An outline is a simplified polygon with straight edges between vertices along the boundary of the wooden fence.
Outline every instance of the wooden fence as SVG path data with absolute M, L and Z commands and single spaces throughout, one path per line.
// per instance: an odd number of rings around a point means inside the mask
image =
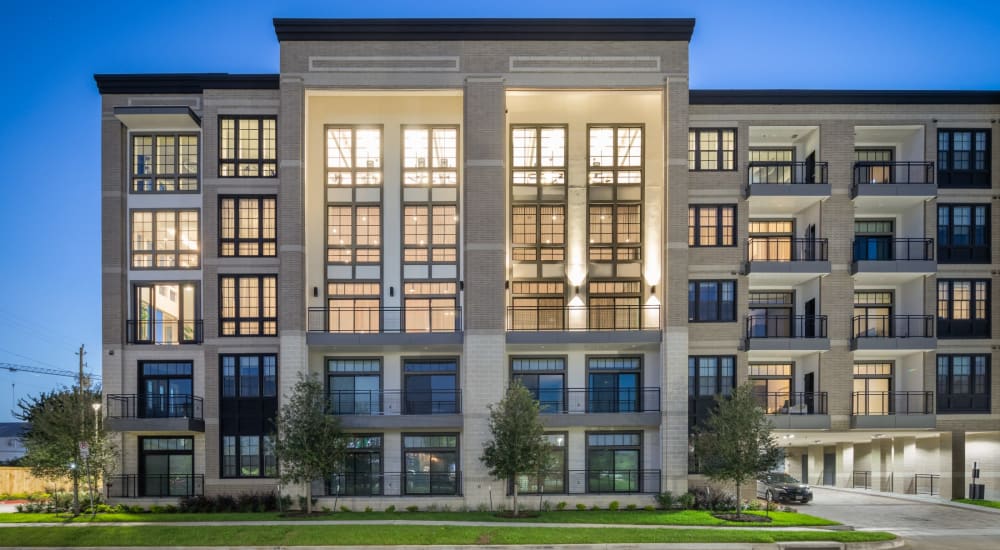
M 70 486 L 64 482 L 55 482 L 48 480 L 41 479 L 31 475 L 29 468 L 21 467 L 0 467 L 0 494 L 30 493 L 37 492 L 48 492 L 54 489 L 63 490 L 69 490 Z

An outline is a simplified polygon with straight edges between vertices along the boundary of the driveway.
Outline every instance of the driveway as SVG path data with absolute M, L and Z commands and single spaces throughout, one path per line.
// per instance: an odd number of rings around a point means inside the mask
M 814 500 L 809 504 L 796 507 L 802 512 L 835 520 L 859 530 L 881 530 L 893 532 L 906 539 L 910 548 L 916 550 L 995 550 L 1000 547 L 1000 513 L 961 508 L 935 503 L 928 499 L 906 498 L 893 498 L 870 492 L 837 490 L 813 486 Z

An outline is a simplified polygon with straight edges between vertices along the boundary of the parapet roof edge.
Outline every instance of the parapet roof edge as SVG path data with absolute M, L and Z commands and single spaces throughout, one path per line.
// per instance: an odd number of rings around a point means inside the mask
M 258 90 L 279 89 L 279 74 L 273 74 L 188 73 L 163 73 L 161 74 L 95 74 L 94 78 L 100 94 L 132 94 L 175 93 L 192 94 L 201 93 L 207 89 L 247 89 Z
M 789 89 L 726 90 L 692 89 L 689 93 L 689 103 L 693 105 L 784 105 L 803 104 L 807 105 L 820 104 L 898 104 L 905 105 L 928 104 L 932 105 L 955 104 L 1000 104 L 1000 90 L 984 90 L 972 91 L 950 90 L 798 90 Z

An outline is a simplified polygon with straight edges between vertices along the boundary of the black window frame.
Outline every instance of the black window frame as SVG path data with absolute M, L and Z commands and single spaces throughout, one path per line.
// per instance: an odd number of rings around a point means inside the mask
M 731 172 L 737 170 L 738 128 L 689 128 L 688 170 L 696 172 Z M 716 151 L 716 162 L 717 168 L 702 168 L 701 133 L 715 133 L 717 146 Z M 731 150 L 724 147 L 723 132 L 732 132 L 733 137 Z M 724 168 L 725 153 L 731 153 L 731 168 Z M 690 148 L 693 141 L 694 149 Z
M 218 195 L 218 253 L 220 257 L 277 257 L 277 195 Z M 254 238 L 240 238 L 240 231 L 241 211 L 240 202 L 246 200 L 257 200 L 258 237 Z M 233 201 L 233 237 L 223 237 L 223 221 L 224 203 L 227 199 Z M 273 237 L 265 237 L 265 204 L 268 200 L 273 201 L 272 216 Z M 240 250 L 243 243 L 253 243 L 257 245 L 258 254 L 242 254 Z M 227 244 L 232 245 L 233 249 L 231 255 L 224 252 Z M 272 254 L 265 254 L 265 245 L 271 245 Z
M 737 220 L 737 204 L 690 204 L 688 208 L 688 246 L 694 248 L 725 247 L 737 247 Z M 715 228 L 716 232 L 714 244 L 702 242 L 701 235 L 702 221 L 700 212 L 705 209 L 714 209 L 716 218 Z M 732 211 L 731 219 L 733 223 L 729 227 L 724 221 L 724 212 L 727 208 Z M 729 245 L 724 243 L 724 233 L 728 226 L 731 236 Z
M 569 467 L 568 455 L 569 431 L 544 431 L 543 436 L 547 438 L 561 436 L 564 443 L 560 446 L 549 442 L 551 454 L 561 454 L 562 466 L 560 471 L 550 469 L 540 476 L 533 474 L 520 474 L 514 479 L 508 481 L 508 495 L 513 494 L 513 487 L 520 479 L 535 480 L 534 489 L 526 489 L 520 486 L 518 493 L 522 495 L 536 495 L 569 494 L 568 487 L 569 487 L 568 478 Z M 559 478 L 562 484 L 562 489 L 558 491 L 546 490 L 545 484 L 546 480 Z M 541 491 L 536 490 L 541 485 Z
M 638 413 L 644 410 L 643 398 L 644 394 L 643 355 L 589 355 L 585 356 L 587 393 L 586 410 L 590 413 Z M 614 376 L 614 388 L 610 389 L 612 395 L 610 404 L 605 400 L 598 398 L 602 394 L 607 394 L 609 390 L 596 388 L 593 382 L 593 375 L 603 375 Z M 632 389 L 635 393 L 631 401 L 627 400 L 621 401 L 622 391 L 629 389 L 621 386 L 621 377 L 635 375 L 636 385 Z M 619 366 L 611 368 L 602 368 L 593 366 L 603 360 L 619 360 L 634 361 L 634 366 L 630 367 Z
M 400 447 L 401 457 L 400 465 L 403 470 L 403 478 L 400 489 L 401 495 L 406 496 L 433 496 L 437 495 L 462 496 L 462 473 L 461 432 L 404 432 L 401 435 Z M 406 470 L 406 456 L 408 452 L 453 452 L 455 456 L 454 492 L 435 492 L 432 477 L 428 481 L 428 492 L 409 492 L 406 476 L 410 474 Z M 454 437 L 455 441 L 454 447 L 435 447 L 431 446 L 421 447 L 407 447 L 406 442 L 406 437 Z M 413 472 L 418 474 L 423 472 Z
M 991 263 L 991 205 L 987 203 L 939 203 L 937 207 L 936 230 L 938 263 L 946 264 L 967 263 Z M 953 243 L 955 224 L 955 208 L 966 208 L 970 209 L 969 244 L 965 245 L 957 245 Z M 984 225 L 976 225 L 976 211 L 979 207 L 985 209 Z M 985 242 L 975 243 L 977 228 L 981 230 Z M 941 220 L 942 211 L 947 211 L 948 224 L 942 227 Z
M 374 415 L 383 414 L 384 371 L 383 356 L 326 356 L 323 361 L 324 388 L 327 394 L 327 405 L 330 409 L 330 413 L 336 415 Z M 355 379 L 359 377 L 376 377 L 378 381 L 378 388 L 375 396 L 369 396 L 367 412 L 361 412 L 358 406 L 357 397 L 359 392 L 356 388 L 356 381 L 353 385 L 355 389 L 351 398 L 349 407 L 338 397 L 342 390 L 335 390 L 333 380 L 337 378 L 348 378 Z M 331 362 L 374 362 L 377 366 L 377 370 L 365 370 L 361 367 L 350 370 L 331 370 Z
M 935 374 L 937 398 L 937 412 L 947 414 L 989 414 L 991 410 L 991 354 L 985 353 L 939 354 L 936 360 L 936 369 Z M 954 393 L 955 371 L 955 358 L 968 358 L 970 367 L 968 384 L 969 392 Z M 977 359 L 982 359 L 983 370 L 981 384 L 976 384 Z M 975 391 L 977 385 L 982 385 L 982 391 Z M 942 377 L 942 368 L 946 371 Z
M 129 193 L 138 195 L 147 194 L 151 195 L 164 194 L 196 194 L 201 192 L 201 177 L 203 170 L 202 141 L 200 132 L 137 132 L 129 134 L 128 146 L 129 150 L 129 156 L 128 161 Z M 174 139 L 175 152 L 173 165 L 174 169 L 173 174 L 157 174 L 157 140 L 162 137 L 170 137 Z M 197 171 L 193 174 L 180 174 L 180 137 L 193 137 L 197 139 L 195 145 L 197 160 Z M 135 151 L 136 143 L 136 138 L 147 138 L 151 138 L 151 168 L 149 174 L 137 174 L 135 165 L 136 155 Z M 157 190 L 157 179 L 172 179 L 175 190 Z M 195 179 L 195 189 L 180 189 L 180 183 L 181 179 Z M 148 190 L 137 189 L 136 181 L 150 179 L 152 188 Z
M 937 338 L 942 339 L 991 339 L 991 297 L 992 281 L 988 279 L 949 279 L 938 278 L 936 286 L 936 303 L 935 312 L 937 328 Z M 955 299 L 954 290 L 955 283 L 966 283 L 970 283 L 968 306 L 969 313 L 967 318 L 954 318 L 954 311 Z M 981 283 L 985 285 L 983 300 L 978 300 L 976 288 Z M 979 303 L 983 302 L 984 309 L 982 317 L 978 317 L 976 311 Z M 943 303 L 948 317 L 941 317 Z M 947 285 L 944 298 L 942 296 L 942 284 Z
M 278 178 L 278 161 L 277 157 L 278 147 L 277 138 L 278 134 L 277 115 L 227 115 L 219 114 L 218 119 L 218 157 L 217 174 L 219 178 Z M 258 121 L 257 158 L 253 160 L 242 160 L 238 158 L 240 147 L 240 134 L 239 121 L 254 120 Z M 223 126 L 226 121 L 233 121 L 233 155 L 231 159 L 223 158 Z M 264 130 L 264 121 L 273 121 L 274 134 L 272 158 L 266 159 L 264 155 L 269 148 L 265 147 Z M 240 175 L 240 165 L 256 165 L 257 175 Z M 232 174 L 224 174 L 223 168 L 227 165 L 232 165 Z M 265 174 L 265 165 L 273 165 L 273 172 Z
M 334 473 L 325 480 L 327 495 L 334 496 L 361 497 L 383 496 L 385 488 L 385 434 L 372 432 L 370 433 L 349 433 L 344 435 L 348 441 L 345 453 L 344 468 L 338 473 Z M 356 464 L 347 457 L 363 455 L 378 455 L 379 472 L 359 472 L 352 467 L 348 472 L 348 466 Z M 368 439 L 378 439 L 378 446 L 351 446 L 352 441 L 370 440 Z M 368 482 L 369 491 L 361 493 L 357 491 L 359 479 Z M 344 480 L 340 490 L 335 489 L 334 482 L 338 477 Z M 353 490 L 344 490 L 351 486 Z
M 278 337 L 277 297 L 278 287 L 278 274 L 219 274 L 218 279 L 218 310 L 219 337 Z M 254 278 L 258 280 L 258 317 L 241 317 L 240 312 L 240 289 L 239 280 L 249 278 Z M 223 316 L 224 300 L 223 294 L 224 290 L 223 280 L 233 278 L 233 316 Z M 265 279 L 274 279 L 274 317 L 265 316 L 266 305 L 265 300 L 264 283 Z M 242 323 L 256 323 L 257 331 L 252 333 L 243 334 L 241 328 Z M 233 323 L 233 330 L 231 334 L 226 334 L 225 329 L 227 323 Z M 273 332 L 266 330 L 269 324 L 273 324 Z
M 129 269 L 137 271 L 154 270 L 195 270 L 202 269 L 202 241 L 204 240 L 201 208 L 188 208 L 136 208 L 129 211 L 128 243 L 129 259 Z M 173 228 L 175 232 L 173 239 L 174 248 L 166 250 L 157 249 L 157 215 L 165 212 L 173 214 Z M 195 224 L 197 248 L 193 250 L 182 248 L 181 214 L 192 214 L 196 215 Z M 136 219 L 136 214 L 148 214 L 150 218 L 150 247 L 146 249 L 135 249 Z M 158 266 L 156 261 L 160 255 L 174 257 L 173 265 Z M 137 265 L 136 260 L 137 255 L 150 255 L 150 265 Z M 192 264 L 187 266 L 179 265 L 183 255 L 195 259 Z
M 568 389 L 566 379 L 568 360 L 568 356 L 563 355 L 555 356 L 528 356 L 514 355 L 509 358 L 510 379 L 512 383 L 528 377 L 536 377 L 536 383 L 534 388 L 521 382 L 540 405 L 540 414 L 554 414 L 567 412 L 568 402 Z M 551 400 L 542 401 L 538 392 L 537 379 L 539 375 L 546 376 L 560 376 L 561 382 L 560 401 L 553 408 Z M 561 361 L 561 368 L 529 369 L 515 369 L 515 364 L 521 361 L 534 361 Z
M 644 441 L 643 432 L 636 430 L 590 430 L 584 432 L 585 442 L 586 494 L 633 494 L 642 493 L 644 488 L 643 464 L 644 460 L 643 453 Z M 616 474 L 612 474 L 613 481 L 611 490 L 593 489 L 593 484 L 596 470 L 592 468 L 591 450 L 609 450 L 613 453 L 618 450 L 629 451 L 636 451 L 637 459 L 635 474 L 636 487 L 632 490 L 619 491 L 614 486 Z M 621 435 L 638 436 L 638 445 L 591 445 L 591 435 L 595 436 L 608 435 Z M 600 478 L 596 478 L 597 483 L 601 484 Z M 618 472 L 613 467 L 612 472 Z M 612 463 L 616 462 L 613 457 Z
M 688 323 L 696 323 L 736 322 L 736 301 L 737 281 L 734 279 L 699 279 L 697 280 L 689 280 L 688 285 Z M 698 316 L 700 301 L 700 286 L 703 284 L 717 284 L 716 301 L 716 317 L 713 319 L 703 319 Z M 732 294 L 731 309 L 727 312 L 724 306 L 723 295 L 724 297 L 723 287 L 726 283 L 732 285 Z M 729 313 L 729 318 L 724 318 L 725 313 Z M 694 291 L 692 295 L 692 288 Z
M 219 353 L 219 390 L 221 399 L 237 399 L 272 398 L 277 397 L 278 379 L 278 354 L 274 353 Z M 252 395 L 244 395 L 242 391 L 243 385 L 241 381 L 240 366 L 240 360 L 244 357 L 254 357 L 258 359 L 257 392 Z M 223 362 L 228 358 L 235 359 L 233 378 L 233 393 L 227 393 L 226 366 Z M 266 381 L 268 377 L 265 373 L 265 362 L 266 358 L 273 358 L 274 381 L 272 390 L 268 393 L 268 386 Z
M 991 175 L 992 137 L 990 128 L 938 128 L 937 133 L 936 149 L 937 153 L 937 183 L 940 188 L 991 188 L 992 184 Z M 954 138 L 956 133 L 966 133 L 970 133 L 970 143 L 968 163 L 969 169 L 953 169 L 955 156 Z M 976 155 L 976 140 L 979 133 L 985 134 L 985 147 L 983 151 L 983 169 L 974 169 L 977 160 Z M 942 136 L 947 136 L 947 142 L 942 149 Z
M 426 415 L 461 414 L 462 408 L 461 389 L 461 380 L 460 376 L 461 368 L 459 357 L 411 357 L 401 357 L 400 368 L 403 408 L 401 415 Z M 425 391 L 430 393 L 430 402 L 427 406 L 421 405 L 414 406 L 411 402 L 411 391 L 407 382 L 413 378 L 434 376 L 437 375 L 451 375 L 454 380 L 452 391 L 454 397 L 452 410 L 435 411 L 434 391 L 433 387 Z M 443 365 L 450 364 L 455 367 L 451 370 L 447 369 L 433 370 L 418 370 L 408 371 L 407 366 L 415 363 L 438 364 Z M 417 389 L 412 393 L 420 393 Z

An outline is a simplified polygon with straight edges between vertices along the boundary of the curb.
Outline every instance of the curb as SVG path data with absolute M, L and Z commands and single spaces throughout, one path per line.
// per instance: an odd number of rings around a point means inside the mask
M 863 543 L 846 543 L 815 541 L 803 542 L 761 543 L 628 543 L 545 545 L 488 545 L 489 550 L 662 550 L 666 547 L 670 550 L 892 550 L 904 547 L 905 541 L 900 538 L 890 541 Z M 197 547 L 199 546 L 169 547 L 158 547 L 173 550 L 344 550 L 344 546 L 247 546 L 237 547 L 215 546 Z M 429 548 L 433 550 L 483 550 L 484 546 L 478 545 L 431 545 L 425 546 L 393 545 L 391 546 L 365 546 L 363 550 L 417 550 Z M 63 547 L 1 547 L 16 550 L 63 550 Z M 114 550 L 149 550 L 150 547 L 114 547 Z M 106 550 L 112 547 L 74 547 L 74 550 Z
M 865 490 L 837 487 L 822 486 L 821 489 L 835 491 L 848 494 L 852 494 L 876 496 L 907 502 L 946 506 L 954 508 L 997 514 L 1000 514 L 1000 509 L 963 503 L 941 499 L 935 500 L 902 494 L 875 492 Z

